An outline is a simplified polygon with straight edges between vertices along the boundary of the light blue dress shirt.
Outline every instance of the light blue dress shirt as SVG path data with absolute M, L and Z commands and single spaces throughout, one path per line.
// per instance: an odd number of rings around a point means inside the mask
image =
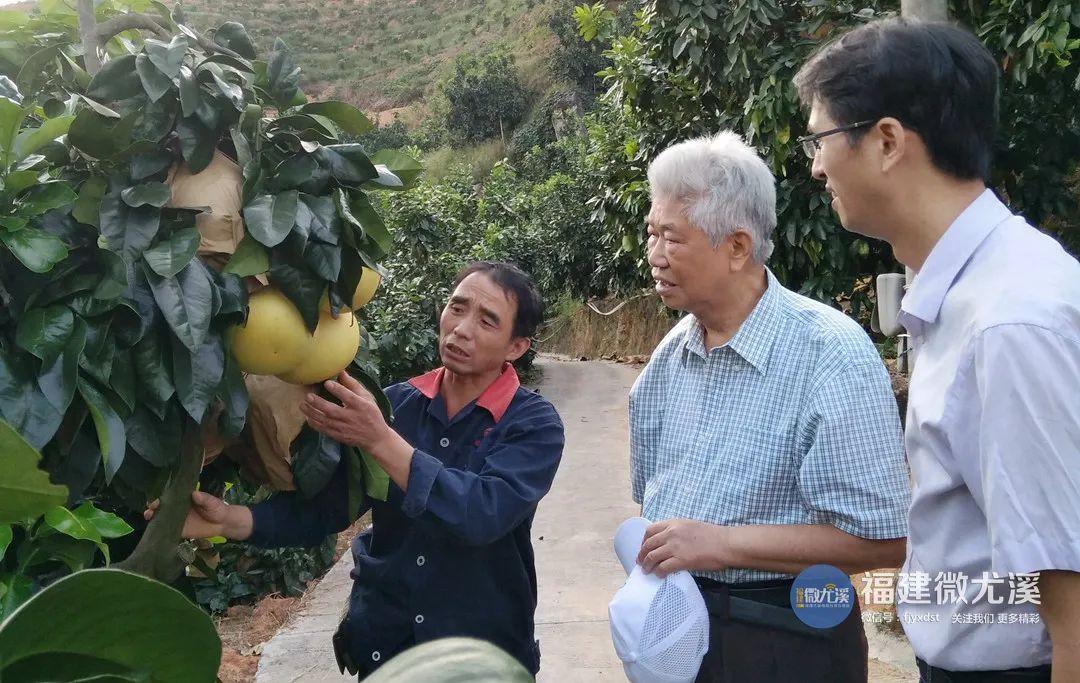
M 683 517 L 728 526 L 830 524 L 845 532 L 871 540 L 906 537 L 906 515 L 910 496 L 897 407 L 887 372 L 873 344 L 861 328 L 842 312 L 787 290 L 768 272 L 767 290 L 732 339 L 722 346 L 706 350 L 702 326 L 692 314 L 683 318 L 656 349 L 630 394 L 632 496 L 643 505 L 643 516 L 654 521 Z M 752 569 L 728 569 L 718 572 L 696 572 L 704 577 L 735 583 L 782 578 L 786 575 Z
M 915 653 L 932 665 L 951 670 L 994 670 L 1044 665 L 1051 661 L 1050 642 L 1035 604 L 1016 590 L 1020 574 L 1050 569 L 1080 571 L 1080 264 L 1049 237 L 1027 224 L 987 190 L 957 218 L 935 245 L 903 301 L 900 321 L 914 337 L 918 350 L 909 390 L 906 443 L 914 481 L 906 574 L 935 589 L 927 596 L 900 595 L 899 611 Z M 937 585 L 951 574 L 967 578 L 948 599 L 938 599 Z

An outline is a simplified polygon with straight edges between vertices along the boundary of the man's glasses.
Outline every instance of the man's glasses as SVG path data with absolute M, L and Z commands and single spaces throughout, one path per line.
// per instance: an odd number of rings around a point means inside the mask
M 814 159 L 818 150 L 820 150 L 820 140 L 825 137 L 838 133 L 850 131 L 876 123 L 877 119 L 873 120 L 868 120 L 842 126 L 822 132 L 798 138 L 796 142 L 800 143 L 805 154 L 809 159 Z

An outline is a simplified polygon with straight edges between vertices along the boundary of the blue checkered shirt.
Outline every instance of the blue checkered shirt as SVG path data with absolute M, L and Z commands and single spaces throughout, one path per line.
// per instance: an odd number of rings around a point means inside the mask
M 847 533 L 872 540 L 905 537 L 910 492 L 897 407 L 887 372 L 869 338 L 855 322 L 839 311 L 785 289 L 769 271 L 767 290 L 736 334 L 726 344 L 706 351 L 703 330 L 694 316 L 686 315 L 658 346 L 630 392 L 632 495 L 650 521 L 685 517 L 726 526 L 830 524 Z M 730 583 L 784 578 L 789 575 L 751 569 L 731 569 L 695 574 Z

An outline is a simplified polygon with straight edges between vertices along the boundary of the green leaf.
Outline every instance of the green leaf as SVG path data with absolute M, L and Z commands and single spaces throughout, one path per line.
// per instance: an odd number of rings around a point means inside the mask
M 0 619 L 4 619 L 32 597 L 35 591 L 35 586 L 30 577 L 19 573 L 5 575 L 0 573 L 0 585 L 4 586 L 3 598 L 0 602 Z
M 210 331 L 203 344 L 191 353 L 181 346 L 178 340 L 173 339 L 173 375 L 178 399 L 192 419 L 201 423 L 221 381 L 224 370 L 224 349 L 221 337 L 216 331 Z
M 112 319 L 108 318 L 90 321 L 84 316 L 82 321 L 86 323 L 87 331 L 87 340 L 80 363 L 80 368 L 103 385 L 107 386 L 117 346 L 111 332 Z
M 50 681 L 77 681 L 81 683 L 142 683 L 142 675 L 136 670 L 90 655 L 66 653 L 59 657 L 51 653 L 24 658 L 4 669 L 5 677 L 13 681 L 45 680 Z M 84 544 L 93 548 L 91 544 Z
M 298 191 L 291 190 L 274 195 L 260 195 L 243 208 L 243 215 L 247 230 L 254 238 L 267 247 L 274 247 L 281 243 L 293 228 L 297 211 Z
M 44 517 L 45 524 L 55 530 L 72 538 L 99 543 L 103 540 L 97 530 L 88 521 L 81 518 L 63 506 L 57 506 L 48 511 Z
M 181 152 L 192 174 L 197 174 L 206 168 L 212 160 L 219 136 L 217 131 L 210 129 L 200 120 L 196 117 L 187 117 L 179 121 L 176 128 L 179 138 Z
M 75 116 L 61 116 L 44 121 L 38 128 L 24 131 L 17 136 L 11 163 L 17 163 L 25 159 L 48 143 L 66 134 L 74 120 Z
M 306 423 L 291 447 L 293 473 L 298 490 L 309 499 L 324 489 L 331 478 L 341 459 L 343 446 L 337 441 L 314 430 Z
M 85 323 L 80 320 L 74 322 L 74 328 L 63 350 L 52 364 L 43 363 L 42 370 L 38 378 L 38 385 L 41 392 L 59 414 L 65 414 L 72 401 L 77 387 L 78 377 L 79 361 L 86 344 L 87 329 Z
M 146 39 L 143 44 L 145 52 L 153 66 L 162 74 L 169 79 L 176 79 L 179 75 L 181 66 L 188 47 L 186 38 L 179 36 L 174 36 L 168 44 L 154 39 Z
M 161 277 L 146 268 L 145 272 L 158 306 L 179 340 L 191 351 L 197 351 L 207 337 L 210 325 L 212 297 L 212 284 L 201 263 L 196 260 L 185 267 L 174 277 Z
M 38 182 L 41 176 L 39 171 L 27 170 L 25 171 L 15 171 L 8 174 L 4 181 L 4 190 L 13 195 L 17 194 L 22 191 Z
M 84 109 L 78 112 L 68 132 L 68 141 L 77 149 L 95 159 L 107 159 L 129 148 L 132 143 L 132 135 L 137 119 L 137 114 L 131 114 L 118 119 L 106 117 L 90 109 Z
M 269 277 L 271 284 L 279 288 L 285 296 L 291 300 L 297 307 L 309 330 L 314 331 L 317 325 L 319 316 L 319 302 L 326 289 L 326 281 L 312 273 L 305 267 L 301 267 L 288 263 L 283 262 L 272 265 Z
M 169 167 L 173 162 L 173 156 L 167 150 L 159 150 L 143 154 L 138 154 L 132 157 L 131 168 L 131 177 L 135 182 L 159 173 Z
M 252 235 L 246 234 L 230 258 L 223 272 L 230 273 L 243 277 L 261 274 L 269 271 L 269 259 L 266 248 L 256 241 Z
M 107 249 L 98 249 L 97 253 L 104 272 L 93 292 L 93 298 L 103 300 L 110 300 L 121 296 L 129 289 L 128 270 L 128 264 L 120 255 Z
M 103 538 L 119 538 L 132 532 L 133 528 L 117 515 L 96 508 L 89 502 L 85 502 L 72 512 L 77 518 L 88 524 Z
M 39 389 L 31 368 L 25 361 L 27 357 L 14 358 L 13 354 L 0 352 L 0 417 L 20 433 L 33 448 L 43 448 L 54 436 L 63 419 L 63 415 L 55 409 L 50 401 Z M 23 364 L 17 364 L 15 360 L 22 360 Z
M 106 118 L 115 119 L 120 119 L 121 117 L 119 113 L 108 107 L 84 95 L 76 95 L 77 99 L 85 103 L 96 113 Z
M 379 215 L 365 195 L 361 192 L 355 191 L 349 193 L 349 209 L 351 214 L 362 226 L 363 234 L 372 240 L 382 254 L 389 253 L 393 246 L 393 239 Z
M 358 136 L 368 132 L 374 128 L 374 124 L 365 114 L 355 107 L 345 102 L 332 100 L 310 103 L 303 106 L 300 110 L 305 113 L 322 115 L 330 119 L 350 135 Z
M 139 679 L 149 681 L 214 681 L 220 664 L 221 643 L 210 618 L 184 595 L 166 585 L 139 575 L 112 569 L 91 569 L 63 577 L 35 595 L 0 625 L 0 659 L 6 668 L 33 656 L 42 661 L 62 661 L 72 656 L 104 660 L 139 673 Z M 122 617 L 103 628 L 102 616 L 122 605 Z
M 257 56 L 255 48 L 244 26 L 236 22 L 229 21 L 222 24 L 213 35 L 214 42 L 235 52 L 248 59 L 253 59 Z
M 304 259 L 313 272 L 329 282 L 334 282 L 338 280 L 342 263 L 342 248 L 338 245 L 325 243 L 318 240 L 312 239 L 308 243 L 304 251 Z
M 266 68 L 267 90 L 280 109 L 288 108 L 299 92 L 300 68 L 294 61 L 287 45 L 279 38 L 275 41 L 274 50 L 270 53 Z
M 225 65 L 244 73 L 254 74 L 254 69 L 251 63 L 245 59 L 238 59 L 230 55 L 220 53 L 216 53 L 209 56 L 202 60 L 196 67 L 196 72 L 205 65 L 214 64 Z
M 672 54 L 673 59 L 677 60 L 685 50 L 693 39 L 693 35 L 687 32 L 682 34 L 677 38 L 673 47 Z
M 378 177 L 378 171 L 368 158 L 362 146 L 358 144 L 322 145 L 311 155 L 319 165 L 327 169 L 333 178 L 342 184 L 351 185 L 357 185 Z
M 372 498 L 386 502 L 389 491 L 389 477 L 383 468 L 365 451 L 357 449 L 362 467 L 365 493 Z
M 242 373 L 235 359 L 231 353 L 231 349 L 227 349 L 225 355 L 225 366 L 222 381 L 217 393 L 222 400 L 223 410 L 218 423 L 219 432 L 222 436 L 227 438 L 240 436 L 245 426 L 249 405 L 249 396 Z
M 121 198 L 129 207 L 137 207 L 145 205 L 161 208 L 167 204 L 171 196 L 169 186 L 160 182 L 150 182 L 126 188 L 121 191 Z
M 4 167 L 8 166 L 13 155 L 16 135 L 27 112 L 21 105 L 5 97 L 0 97 L 0 153 L 2 157 Z
M 298 189 L 309 194 L 320 194 L 324 191 L 330 180 L 330 173 L 328 168 L 321 166 L 313 156 L 305 153 L 298 153 L 282 161 L 273 171 L 270 189 L 278 191 L 290 189 Z
M 131 98 L 143 92 L 143 87 L 136 69 L 136 55 L 125 55 L 106 61 L 102 68 L 92 79 L 86 93 L 89 97 L 100 100 L 113 101 Z
M 97 176 L 93 176 L 84 182 L 79 191 L 78 197 L 73 205 L 72 216 L 79 222 L 96 227 L 100 227 L 100 205 L 107 189 L 107 183 L 105 179 Z
M 50 483 L 48 475 L 38 467 L 40 454 L 7 423 L 0 419 L 0 453 L 4 454 L 0 461 L 0 524 L 10 524 L 41 515 L 54 506 L 64 504 L 68 495 L 65 487 Z
M 193 116 L 198 108 L 200 101 L 200 88 L 191 69 L 184 65 L 180 70 L 179 87 L 182 113 L 185 118 Z
M 109 386 L 127 409 L 126 414 L 135 408 L 136 402 L 136 395 L 137 391 L 135 370 L 132 363 L 130 349 L 118 349 L 112 365 L 109 381 Z
M 171 89 L 172 85 L 170 78 L 157 69 L 146 54 L 139 54 L 136 58 L 136 70 L 143 89 L 151 102 L 156 102 L 160 99 Z
M 334 202 L 332 197 L 303 194 L 300 198 L 296 220 L 296 224 L 298 228 L 302 227 L 307 234 L 324 242 L 335 245 L 339 243 L 341 232 L 341 222 L 336 212 Z
M 216 73 L 210 71 L 214 83 L 223 96 L 239 111 L 244 111 L 246 105 L 241 87 L 227 81 Z
M 26 216 L 36 216 L 73 203 L 78 196 L 71 186 L 63 182 L 50 182 L 34 187 L 20 202 L 20 213 Z
M 196 229 L 192 228 L 174 232 L 167 241 L 163 241 L 144 252 L 143 257 L 154 272 L 163 277 L 172 277 L 178 273 L 191 262 L 195 256 L 200 243 L 200 234 Z
M 13 539 L 13 531 L 10 525 L 6 524 L 4 525 L 0 525 L 0 561 L 1 563 L 6 553 L 6 551 Z
M 163 419 L 155 415 L 145 406 L 139 404 L 125 422 L 128 441 L 132 449 L 151 465 L 161 468 L 172 467 L 178 459 L 181 446 L 182 428 L 175 409 Z
M 126 450 L 126 441 L 124 424 L 115 410 L 102 393 L 87 380 L 81 378 L 78 382 L 78 390 L 89 410 L 97 431 L 100 450 L 104 461 L 106 483 L 110 483 L 123 461 Z
M 68 250 L 65 244 L 59 239 L 39 229 L 27 227 L 14 233 L 0 231 L 0 242 L 4 243 L 25 267 L 33 272 L 42 273 L 50 271 L 53 266 L 67 258 Z
M 378 169 L 380 165 L 384 166 L 396 176 L 403 184 L 402 189 L 408 189 L 414 186 L 418 177 L 423 171 L 422 164 L 406 154 L 395 150 L 380 150 L 370 157 L 371 161 Z
M 121 194 L 113 192 L 104 196 L 100 203 L 100 233 L 105 237 L 109 249 L 118 253 L 129 263 L 134 263 L 152 243 L 157 234 L 160 223 L 160 210 L 152 206 L 129 207 L 123 200 Z
M 16 334 L 16 343 L 22 348 L 42 360 L 44 365 L 50 365 L 63 350 L 67 343 L 74 328 L 75 316 L 67 306 L 56 305 L 45 308 L 34 308 L 24 313 L 18 323 Z
M 171 357 L 167 355 L 168 351 L 161 342 L 159 336 L 152 330 L 140 340 L 133 348 L 133 355 L 135 367 L 141 386 L 147 396 L 159 404 L 163 404 L 171 398 L 175 391 L 170 370 L 171 364 Z

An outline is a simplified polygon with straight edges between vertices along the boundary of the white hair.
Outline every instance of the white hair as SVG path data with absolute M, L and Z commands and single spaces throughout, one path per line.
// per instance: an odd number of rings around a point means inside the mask
M 769 168 L 753 149 L 732 131 L 722 131 L 710 137 L 701 137 L 678 143 L 664 150 L 651 163 L 648 170 L 651 196 L 675 200 L 682 203 L 685 217 L 708 236 L 714 247 L 740 228 L 748 231 L 753 239 L 753 260 L 764 265 L 773 250 L 772 233 L 777 225 L 775 181 Z

